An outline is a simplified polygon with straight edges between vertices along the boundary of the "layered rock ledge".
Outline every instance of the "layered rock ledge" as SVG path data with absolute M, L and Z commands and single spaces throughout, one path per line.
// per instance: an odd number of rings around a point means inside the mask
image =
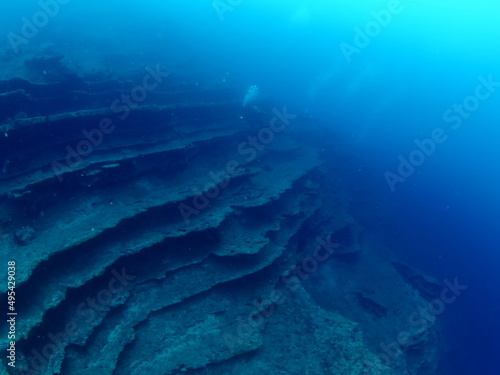
M 97 81 L 69 73 L 55 82 L 40 84 L 21 78 L 0 82 L 0 161 L 0 259 L 16 261 L 16 368 L 3 359 L 4 370 L 12 374 L 74 375 L 208 374 L 432 374 L 437 361 L 438 349 L 434 323 L 408 330 L 413 342 L 389 362 L 378 347 L 405 329 L 403 320 L 422 305 L 438 286 L 397 263 L 386 260 L 386 250 L 368 241 L 349 211 L 349 193 L 324 164 L 325 152 L 333 143 L 314 122 L 283 107 L 260 101 L 243 108 L 242 90 L 217 87 L 185 87 L 175 74 L 149 93 L 142 103 L 123 108 L 122 94 L 133 95 L 137 80 L 111 80 Z M 8 348 L 7 327 L 2 324 L 0 335 L 1 348 Z

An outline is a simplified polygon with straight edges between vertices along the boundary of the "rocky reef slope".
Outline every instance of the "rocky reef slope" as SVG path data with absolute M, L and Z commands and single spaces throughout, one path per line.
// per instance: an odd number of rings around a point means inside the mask
M 333 144 L 323 129 L 285 107 L 258 103 L 242 108 L 243 90 L 191 85 L 160 66 L 150 66 L 127 79 L 98 79 L 65 72 L 49 82 L 36 83 L 23 77 L 0 81 L 0 248 L 2 262 L 16 261 L 16 360 L 14 369 L 3 357 L 4 374 L 82 375 L 197 374 L 432 374 L 437 360 L 437 332 L 430 319 L 427 326 L 406 327 L 409 314 L 428 304 L 429 290 L 422 294 L 407 276 L 408 268 L 387 257 L 386 250 L 369 241 L 349 213 L 349 191 L 324 165 L 325 150 Z M 384 352 L 380 344 L 393 342 L 404 329 L 412 341 L 393 356 Z M 3 353 L 8 346 L 7 325 L 1 324 L 0 341 Z M 32 61 L 35 67 L 47 58 Z

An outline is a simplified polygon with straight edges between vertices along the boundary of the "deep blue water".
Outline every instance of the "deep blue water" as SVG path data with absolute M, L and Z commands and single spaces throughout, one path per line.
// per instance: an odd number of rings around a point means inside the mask
M 244 86 L 257 85 L 261 94 L 298 112 L 304 112 L 336 131 L 352 158 L 352 164 L 345 168 L 356 189 L 358 219 L 370 230 L 389 238 L 393 249 L 402 258 L 440 280 L 456 278 L 469 287 L 440 317 L 450 349 L 444 365 L 447 374 L 498 374 L 500 367 L 500 306 L 498 269 L 500 264 L 499 228 L 500 154 L 500 53 L 498 49 L 500 5 L 492 1 L 402 0 L 398 2 L 385 1 L 295 0 L 282 1 L 242 0 L 131 1 L 69 0 L 21 49 L 50 42 L 64 50 L 72 50 L 85 65 L 85 56 L 102 52 L 157 61 L 169 60 L 187 66 L 188 72 L 199 79 Z M 4 5 L 1 13 L 2 49 L 11 49 L 8 32 L 20 34 L 24 16 L 29 18 L 41 8 L 37 1 L 25 0 L 20 4 Z M 391 189 L 384 174 L 388 171 L 396 175 L 401 156 L 408 161 L 412 153 L 417 167 Z M 440 141 L 427 148 L 427 154 L 414 150 L 434 133 Z M 359 30 L 372 33 L 356 46 Z M 381 225 L 373 217 L 383 217 Z

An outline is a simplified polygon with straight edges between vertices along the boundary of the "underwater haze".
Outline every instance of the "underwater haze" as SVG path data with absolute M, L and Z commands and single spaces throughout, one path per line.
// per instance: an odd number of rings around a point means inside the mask
M 327 129 L 331 139 L 323 139 L 322 151 L 331 174 L 339 174 L 352 195 L 350 212 L 370 237 L 376 238 L 406 263 L 438 280 L 458 284 L 457 297 L 435 316 L 440 325 L 441 359 L 435 374 L 446 375 L 474 374 L 493 375 L 500 374 L 500 241 L 500 48 L 500 3 L 486 0 L 360 0 L 356 1 L 336 0 L 186 0 L 182 1 L 86 0 L 46 1 L 25 0 L 4 5 L 0 20 L 2 64 L 1 79 L 8 80 L 20 75 L 19 60 L 48 46 L 63 54 L 68 68 L 92 74 L 102 69 L 115 70 L 117 78 L 147 61 L 153 66 L 158 62 L 188 78 L 194 86 L 229 87 L 258 87 L 258 98 L 271 101 Z M 25 21 L 56 1 L 46 21 L 27 32 Z M 316 126 L 309 132 L 320 132 Z

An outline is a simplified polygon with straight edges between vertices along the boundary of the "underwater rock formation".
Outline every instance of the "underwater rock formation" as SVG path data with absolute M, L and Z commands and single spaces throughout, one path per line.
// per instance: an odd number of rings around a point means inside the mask
M 21 78 L 0 82 L 0 155 L 2 162 L 0 182 L 0 247 L 3 259 L 16 261 L 16 308 L 19 313 L 16 328 L 16 369 L 3 360 L 6 372 L 13 374 L 123 375 L 156 374 L 319 374 L 432 374 L 437 358 L 436 332 L 431 322 L 425 331 L 411 330 L 412 344 L 386 364 L 377 343 L 392 341 L 398 330 L 403 330 L 405 315 L 423 301 L 415 287 L 392 267 L 379 249 L 362 237 L 363 230 L 349 214 L 349 194 L 340 186 L 332 186 L 322 155 L 325 139 L 310 133 L 315 125 L 285 108 L 254 102 L 263 124 L 244 120 L 240 90 L 223 88 L 182 88 L 179 76 L 163 74 L 160 67 L 147 67 L 143 79 L 93 81 L 69 72 L 62 80 L 41 84 Z M 2 349 L 8 348 L 6 325 L 1 325 L 0 342 Z M 31 60 L 38 67 L 47 60 Z

